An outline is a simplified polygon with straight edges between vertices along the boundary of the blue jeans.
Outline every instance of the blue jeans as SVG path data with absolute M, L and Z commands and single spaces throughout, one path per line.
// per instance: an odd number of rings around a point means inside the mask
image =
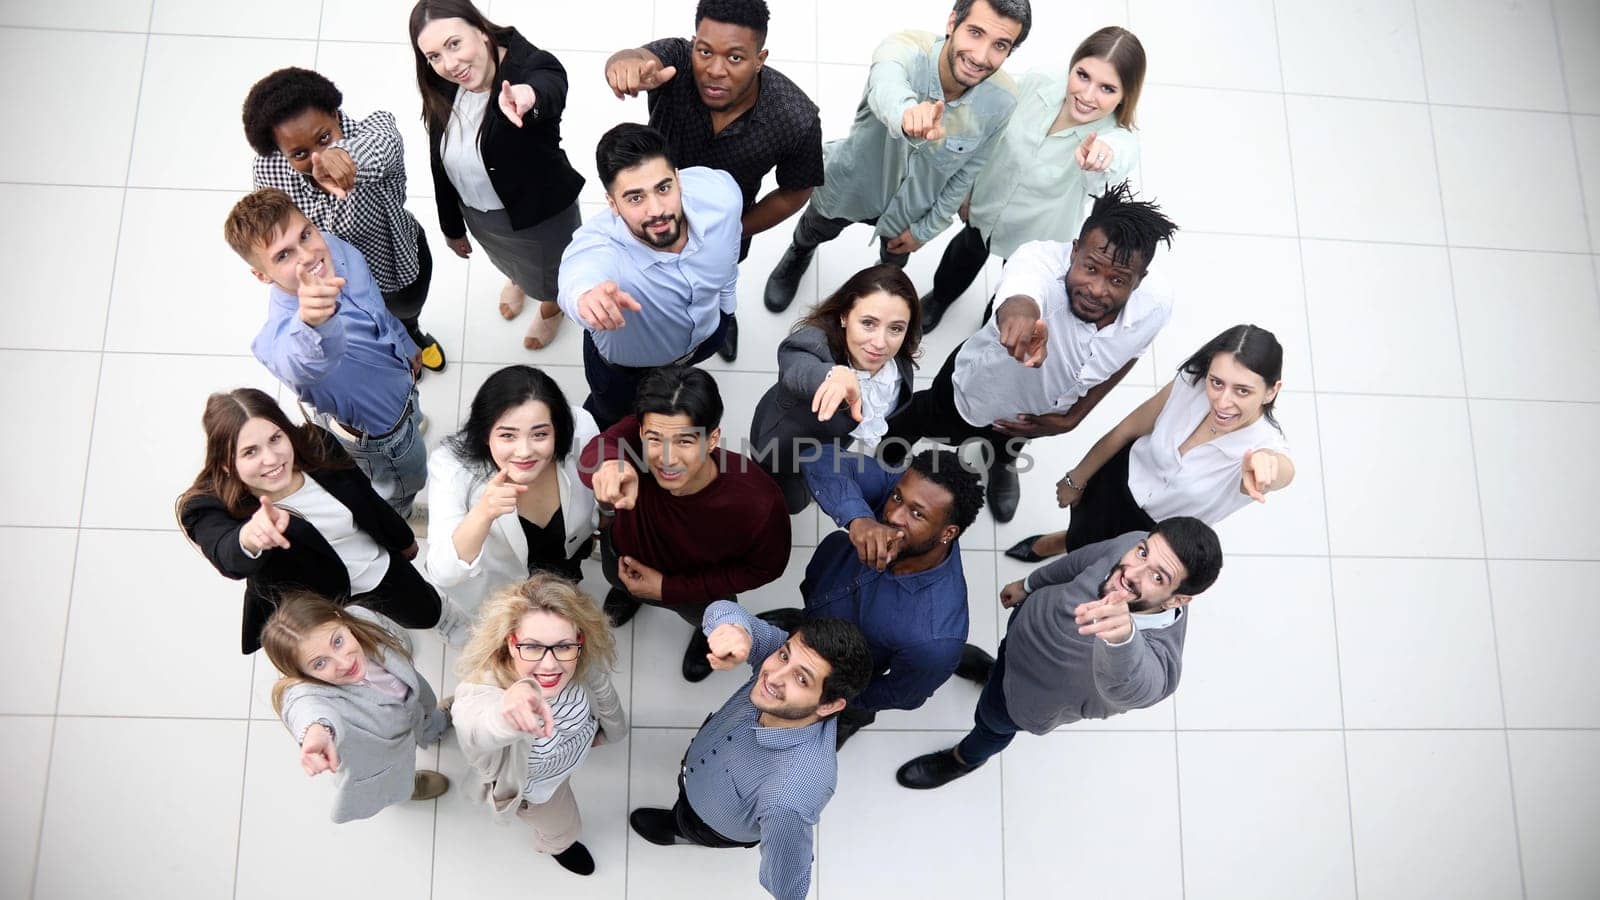
M 974 716 L 976 726 L 958 745 L 957 749 L 961 760 L 971 767 L 977 767 L 1006 748 L 1021 728 L 1010 717 L 1004 700 L 1003 681 L 1005 658 L 1005 644 L 1002 640 L 991 674 L 980 695 Z
M 332 430 L 358 467 L 368 477 L 377 493 L 402 517 L 409 517 L 415 497 L 426 484 L 428 450 L 420 432 L 422 415 L 416 387 L 412 386 L 410 394 L 405 422 L 391 434 L 381 438 L 364 437 L 351 442 Z

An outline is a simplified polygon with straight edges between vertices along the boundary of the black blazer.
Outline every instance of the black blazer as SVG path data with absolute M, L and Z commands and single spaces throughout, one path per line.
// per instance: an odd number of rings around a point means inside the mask
M 847 444 L 851 433 L 858 425 L 844 405 L 827 421 L 821 423 L 810 407 L 814 395 L 834 365 L 848 365 L 847 361 L 835 359 L 824 331 L 808 324 L 783 339 L 778 349 L 779 379 L 760 400 L 753 416 L 751 431 L 752 454 L 763 461 L 770 472 L 798 474 L 792 443 L 798 438 L 811 438 L 823 443 Z M 889 415 L 904 408 L 913 393 L 913 366 L 909 360 L 898 356 L 892 361 L 899 369 L 900 379 L 897 396 Z M 769 442 L 776 449 L 775 455 L 767 455 Z
M 554 55 L 533 46 L 510 27 L 494 34 L 496 42 L 508 50 L 500 62 L 485 115 L 488 124 L 482 135 L 481 152 L 492 185 L 504 204 L 513 228 L 521 229 L 536 225 L 573 204 L 586 180 L 572 167 L 560 145 L 560 120 L 567 93 L 567 73 Z M 430 160 L 441 232 L 449 239 L 467 235 L 459 195 L 444 169 L 440 148 L 443 132 L 429 124 Z M 530 85 L 536 93 L 536 104 L 525 114 L 522 128 L 515 127 L 499 110 L 497 98 L 501 81 Z
M 276 605 L 277 591 L 290 587 L 303 587 L 331 599 L 347 597 L 350 591 L 348 569 L 325 538 L 307 521 L 292 514 L 285 534 L 291 546 L 287 549 L 266 548 L 257 559 L 251 559 L 240 545 L 239 533 L 249 517 L 237 518 L 228 512 L 219 498 L 210 495 L 192 498 L 180 512 L 181 525 L 203 555 L 227 578 L 246 581 L 242 628 L 242 653 L 250 654 L 260 647 L 260 630 Z M 402 553 L 416 540 L 408 524 L 375 492 L 366 476 L 354 466 L 306 474 L 351 511 L 356 525 L 391 553 L 391 565 L 410 565 Z

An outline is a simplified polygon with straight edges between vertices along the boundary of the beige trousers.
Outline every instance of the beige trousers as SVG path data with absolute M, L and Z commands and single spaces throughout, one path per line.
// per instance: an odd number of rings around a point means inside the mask
M 525 800 L 521 802 L 516 815 L 535 829 L 535 847 L 541 853 L 555 855 L 565 851 L 575 843 L 581 831 L 582 822 L 577 803 L 570 786 L 570 779 L 564 779 L 549 799 L 542 804 L 532 804 Z

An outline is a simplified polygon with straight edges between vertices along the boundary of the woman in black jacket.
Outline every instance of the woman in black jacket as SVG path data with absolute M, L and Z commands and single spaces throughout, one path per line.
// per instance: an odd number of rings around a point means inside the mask
M 419 0 L 410 15 L 410 30 L 424 120 L 429 133 L 431 168 L 441 230 L 453 252 L 464 259 L 472 252 L 469 231 L 509 281 L 501 293 L 500 314 L 508 320 L 517 317 L 529 296 L 540 306 L 523 342 L 529 350 L 549 345 L 563 317 L 555 302 L 561 255 L 581 221 L 576 199 L 585 180 L 570 164 L 560 145 L 560 121 L 567 91 L 566 73 L 556 57 L 533 46 L 515 30 L 490 23 L 469 0 Z
M 811 499 L 798 463 L 817 457 L 816 448 L 826 443 L 871 454 L 886 436 L 888 417 L 903 408 L 912 396 L 915 361 L 919 353 L 921 312 L 914 285 L 899 266 L 877 265 L 859 271 L 800 321 L 778 348 L 779 379 L 759 401 L 752 420 L 751 451 L 784 490 L 788 510 L 792 515 L 807 507 Z
M 271 396 L 250 387 L 209 396 L 202 421 L 207 441 L 204 466 L 191 487 L 176 502 L 179 523 L 197 548 L 225 577 L 246 580 L 241 651 L 248 654 L 259 648 L 261 628 L 275 607 L 279 590 L 294 586 L 368 607 L 409 628 L 443 627 L 440 596 L 409 562 L 419 549 L 410 527 L 373 489 L 366 476 L 350 462 L 336 442 L 314 425 L 294 426 Z

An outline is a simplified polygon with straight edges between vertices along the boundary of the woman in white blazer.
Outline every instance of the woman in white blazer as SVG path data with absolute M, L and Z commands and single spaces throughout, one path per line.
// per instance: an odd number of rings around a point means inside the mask
M 429 456 L 429 543 L 427 568 L 430 580 L 449 597 L 471 611 L 497 587 L 522 582 L 534 571 L 543 571 L 581 581 L 580 563 L 591 551 L 596 515 L 593 493 L 577 477 L 578 450 L 599 432 L 590 414 L 570 405 L 553 379 L 536 368 L 521 365 L 502 368 L 489 377 L 475 395 L 465 425 Z

